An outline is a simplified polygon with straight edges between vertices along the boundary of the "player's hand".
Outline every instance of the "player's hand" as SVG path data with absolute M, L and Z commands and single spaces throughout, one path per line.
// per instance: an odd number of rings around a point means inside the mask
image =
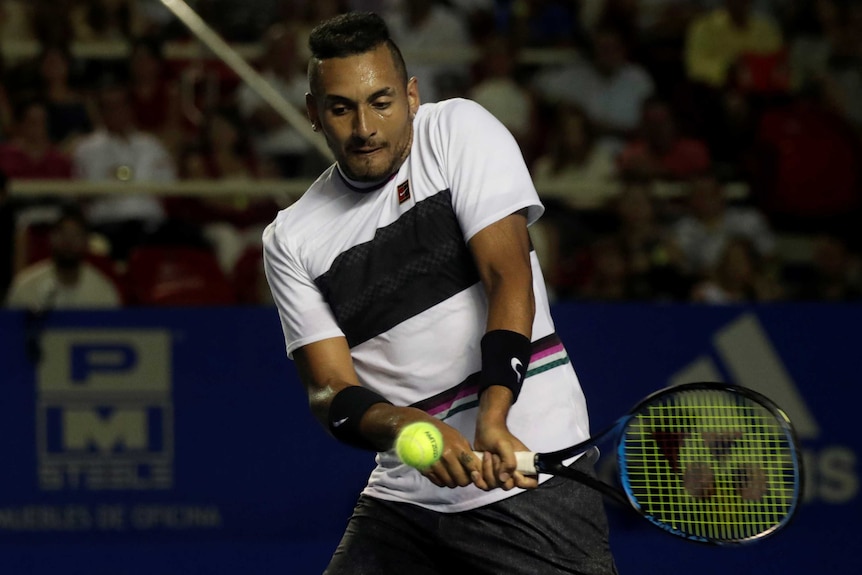
M 475 483 L 480 489 L 487 490 L 491 488 L 484 482 L 482 462 L 475 455 L 469 441 L 456 429 L 438 420 L 433 420 L 432 423 L 442 432 L 444 448 L 439 460 L 426 470 L 420 471 L 435 485 L 448 488 L 463 487 Z M 478 483 L 475 479 L 477 475 L 480 479 Z
M 500 488 L 507 490 L 517 487 L 528 489 L 538 487 L 537 477 L 523 474 L 516 469 L 517 465 L 515 451 L 529 451 L 526 445 L 513 435 L 503 423 L 489 423 L 480 421 L 477 427 L 474 450 L 483 453 L 482 468 L 481 476 L 473 475 L 474 483 L 481 488 L 480 482 L 485 484 L 488 489 Z

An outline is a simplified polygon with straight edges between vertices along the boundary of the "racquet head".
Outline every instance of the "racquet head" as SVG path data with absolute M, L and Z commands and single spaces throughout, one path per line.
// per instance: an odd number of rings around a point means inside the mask
M 797 509 L 802 491 L 801 458 L 788 416 L 767 398 L 747 388 L 717 383 L 695 383 L 666 388 L 646 398 L 635 407 L 624 421 L 618 438 L 617 453 L 621 485 L 633 507 L 654 524 L 673 534 L 697 541 L 719 544 L 744 543 L 764 537 L 786 525 Z

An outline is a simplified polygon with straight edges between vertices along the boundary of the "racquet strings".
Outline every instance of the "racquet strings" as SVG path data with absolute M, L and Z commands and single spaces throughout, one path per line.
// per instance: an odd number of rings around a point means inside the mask
M 758 537 L 779 527 L 793 511 L 798 495 L 798 465 L 793 436 L 786 419 L 748 396 L 723 389 L 691 389 L 662 395 L 645 405 L 634 414 L 622 434 L 619 451 L 623 484 L 634 504 L 652 521 L 666 528 L 694 538 L 716 542 L 736 542 Z

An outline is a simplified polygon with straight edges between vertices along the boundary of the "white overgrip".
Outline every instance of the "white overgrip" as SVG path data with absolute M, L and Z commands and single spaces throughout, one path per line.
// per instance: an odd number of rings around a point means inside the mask
M 535 464 L 536 452 L 516 452 L 515 454 L 517 462 L 516 470 L 526 475 L 538 475 Z M 483 456 L 483 452 L 474 452 L 475 456 L 482 460 Z

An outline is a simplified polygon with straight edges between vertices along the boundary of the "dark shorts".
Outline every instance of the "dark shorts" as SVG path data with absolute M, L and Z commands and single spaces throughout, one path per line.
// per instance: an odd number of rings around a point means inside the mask
M 537 488 L 478 509 L 452 514 L 434 512 L 409 504 L 392 502 L 361 496 L 342 539 L 326 571 L 325 575 L 431 575 L 461 573 L 496 575 L 553 575 L 558 574 L 615 575 L 617 571 L 609 548 L 607 521 L 601 496 L 591 489 L 571 480 L 553 477 Z M 592 473 L 593 459 L 586 455 L 573 466 Z

